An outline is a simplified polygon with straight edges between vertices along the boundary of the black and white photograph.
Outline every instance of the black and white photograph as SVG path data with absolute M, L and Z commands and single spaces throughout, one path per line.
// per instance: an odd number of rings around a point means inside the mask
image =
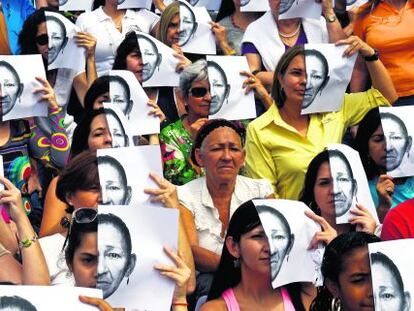
M 118 3 L 117 8 L 120 9 L 146 9 L 151 10 L 152 0 L 118 0 Z
M 107 122 L 109 130 L 111 134 L 112 140 L 112 147 L 115 148 L 126 147 L 134 145 L 133 140 L 133 136 L 134 136 L 129 127 L 129 123 L 126 117 L 122 111 L 118 107 L 111 103 L 103 103 Z
M 264 230 L 269 241 L 272 287 L 276 288 L 292 282 L 315 282 L 319 275 L 317 273 L 320 262 L 316 262 L 317 253 L 320 253 L 320 249 L 312 250 L 307 249 L 315 233 L 321 230 L 321 226 L 312 220 L 304 214 L 305 210 L 311 210 L 303 203 L 298 201 L 269 199 L 271 200 L 253 200 L 259 215 Z
M 150 196 L 144 193 L 143 189 L 148 188 L 158 188 L 154 181 L 149 177 L 149 173 L 152 172 L 162 176 L 161 152 L 158 145 L 146 145 L 142 146 L 136 146 L 125 148 L 120 148 L 98 149 L 97 154 L 99 178 L 101 189 L 103 205 L 125 205 L 154 206 L 149 201 Z
M 91 11 L 93 2 L 93 0 L 59 0 L 59 11 Z
M 186 0 L 189 3 L 194 7 L 204 7 L 209 11 L 215 11 L 217 12 L 219 10 L 222 0 Z M 166 6 L 170 4 L 176 0 L 164 0 L 163 2 Z M 227 1 L 225 0 L 223 0 L 223 1 Z
M 404 106 L 400 107 L 380 107 L 380 112 L 381 122 L 385 138 L 386 148 L 386 164 L 387 174 L 393 177 L 401 177 L 414 176 L 414 149 L 413 145 L 414 125 L 412 118 L 414 111 L 414 107 L 410 106 Z
M 173 264 L 163 251 L 164 246 L 176 249 L 178 236 L 178 210 L 162 208 L 161 207 L 143 208 L 139 205 L 132 206 L 99 206 L 98 223 L 98 252 L 99 250 L 97 285 L 103 292 L 103 297 L 114 307 L 123 307 L 127 309 L 152 310 L 169 310 L 175 285 L 172 281 L 158 273 L 153 267 L 155 263 Z
M 372 284 L 375 307 L 375 311 L 383 311 L 387 310 L 394 311 L 408 311 L 413 309 L 414 281 L 413 277 L 414 273 L 414 253 L 411 251 L 414 247 L 414 239 L 402 239 L 400 240 L 387 241 L 368 244 L 370 260 Z
M 46 11 L 45 14 L 48 36 L 48 70 L 60 68 L 67 68 L 72 69 L 76 72 L 80 72 L 85 70 L 85 49 L 82 47 L 78 47 L 73 37 L 79 30 L 79 28 L 64 16 L 55 12 Z
M 265 12 L 270 10 L 268 0 L 240 0 L 240 11 L 245 12 Z
M 346 3 L 346 10 L 348 11 L 356 7 L 359 7 L 363 5 L 369 1 L 370 0 L 347 0 Z
M 169 47 L 153 37 L 147 34 L 141 32 L 137 32 L 137 38 L 141 53 L 143 64 L 143 87 L 170 86 L 174 87 L 179 85 L 179 73 L 176 72 L 176 67 L 179 62 L 178 58 L 173 55 L 177 53 L 173 49 Z
M 180 0 L 180 22 L 179 43 L 183 52 L 199 54 L 216 54 L 215 38 L 211 30 L 209 23 L 212 20 L 205 7 L 193 7 L 188 2 Z
M 248 63 L 245 56 L 207 56 L 207 61 L 208 77 L 210 85 L 211 102 L 209 112 L 209 118 L 224 118 L 230 120 L 252 119 L 256 117 L 256 111 L 253 91 L 245 95 L 245 89 L 241 86 L 245 80 L 245 76 L 240 75 L 240 71 L 249 71 Z
M 312 0 L 281 0 L 280 2 L 279 15 L 279 19 L 302 18 L 306 18 L 319 20 L 321 18 L 322 8 L 321 3 L 316 2 Z
M 328 146 L 330 169 L 333 182 L 333 198 L 335 207 L 336 219 L 336 224 L 349 223 L 349 218 L 354 216 L 351 211 L 355 207 L 358 202 L 362 203 L 368 210 L 376 221 L 379 224 L 379 220 L 374 203 L 370 193 L 367 177 L 358 152 L 349 146 L 342 144 L 332 144 Z
M 102 298 L 102 291 L 99 289 L 76 287 L 58 286 L 46 286 L 14 285 L 0 285 L 0 310 L 15 311 L 44 311 L 48 310 L 71 311 L 97 311 L 96 307 L 94 306 L 83 303 L 78 299 L 80 295 L 98 298 Z
M 124 118 L 119 117 L 121 121 L 119 124 L 123 124 L 125 133 L 132 139 L 132 136 L 159 133 L 160 131 L 160 123 L 159 118 L 148 114 L 151 110 L 152 107 L 148 105 L 149 99 L 142 87 L 132 72 L 125 70 L 113 70 L 109 72 L 110 88 L 110 94 L 111 104 L 123 112 Z M 132 146 L 132 144 L 117 144 L 118 140 L 112 142 L 113 144 L 119 147 Z M 110 128 L 119 128 L 119 126 L 115 126 L 119 123 L 114 121 L 114 125 Z M 103 107 L 110 109 L 112 106 L 105 103 Z
M 35 77 L 40 77 L 46 79 L 46 75 L 41 55 L 0 55 L 0 92 L 1 114 L 1 121 L 37 116 L 47 116 L 47 103 L 41 99 L 42 94 L 32 92 L 43 85 Z
M 305 64 L 307 77 L 302 109 L 302 114 L 337 111 L 340 110 L 343 101 L 343 97 L 352 75 L 353 68 L 356 60 L 357 54 L 350 57 L 343 57 L 343 53 L 348 46 L 336 46 L 333 44 L 305 44 Z

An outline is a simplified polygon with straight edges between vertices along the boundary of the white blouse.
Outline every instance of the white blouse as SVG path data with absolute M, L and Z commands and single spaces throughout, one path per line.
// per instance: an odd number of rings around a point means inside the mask
M 154 13 L 145 9 L 138 10 L 136 11 L 128 9 L 122 19 L 122 34 L 118 31 L 115 24 L 110 17 L 103 10 L 101 6 L 99 8 L 91 12 L 85 12 L 78 17 L 76 24 L 80 27 L 81 31 L 85 31 L 90 33 L 97 39 L 97 43 L 95 53 L 97 71 L 98 77 L 108 73 L 108 71 L 112 69 L 117 48 L 129 31 L 142 31 L 148 34 L 158 21 L 159 17 Z
M 222 227 L 222 223 L 219 218 L 218 210 L 214 206 L 213 202 L 208 190 L 205 177 L 201 177 L 177 188 L 178 197 L 181 204 L 185 207 L 193 214 L 199 241 L 199 246 L 221 255 L 224 240 L 220 235 Z M 269 181 L 265 179 L 253 179 L 239 175 L 238 174 L 234 191 L 231 199 L 230 210 L 230 217 L 241 204 L 251 199 L 258 198 L 265 198 L 272 194 L 273 190 Z

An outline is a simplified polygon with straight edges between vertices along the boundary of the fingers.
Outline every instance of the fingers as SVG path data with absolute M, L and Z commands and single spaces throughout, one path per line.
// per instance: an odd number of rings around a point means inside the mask
M 165 185 L 164 180 L 165 182 L 164 178 L 153 172 L 149 172 L 151 173 L 149 175 L 152 180 L 161 188 Z
M 111 306 L 105 301 L 103 299 L 85 296 L 80 295 L 79 298 L 80 301 L 84 303 L 98 307 L 100 311 L 108 311 L 113 310 Z
M 332 228 L 329 224 L 323 217 L 319 216 L 313 212 L 308 210 L 305 210 L 305 215 L 316 222 L 321 225 L 321 226 L 324 231 Z
M 17 189 L 11 181 L 4 177 L 0 176 L 0 183 L 2 183 L 5 187 L 8 190 L 12 190 L 16 189 L 17 191 Z M 4 190 L 0 192 L 1 193 L 5 192 L 4 191 Z

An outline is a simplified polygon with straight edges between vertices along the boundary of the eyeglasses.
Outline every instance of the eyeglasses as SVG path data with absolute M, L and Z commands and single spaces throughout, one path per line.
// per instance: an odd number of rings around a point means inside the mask
M 190 89 L 189 93 L 194 97 L 198 98 L 202 98 L 203 97 L 208 93 L 210 93 L 210 92 L 207 88 L 201 87 L 197 87 Z
M 73 221 L 76 221 L 76 223 L 81 224 L 91 223 L 92 222 L 97 218 L 98 212 L 96 208 L 78 208 L 80 209 L 76 209 L 72 214 L 72 217 Z
M 36 43 L 43 46 L 44 45 L 48 44 L 48 36 L 47 34 L 43 34 L 38 36 L 35 38 Z

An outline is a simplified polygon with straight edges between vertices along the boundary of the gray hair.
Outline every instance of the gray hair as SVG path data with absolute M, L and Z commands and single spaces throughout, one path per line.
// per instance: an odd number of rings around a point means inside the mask
M 188 93 L 190 89 L 193 82 L 196 81 L 206 80 L 208 77 L 207 67 L 207 63 L 205 59 L 200 59 L 184 68 L 180 75 L 179 85 L 184 98 L 186 101 L 188 98 Z

